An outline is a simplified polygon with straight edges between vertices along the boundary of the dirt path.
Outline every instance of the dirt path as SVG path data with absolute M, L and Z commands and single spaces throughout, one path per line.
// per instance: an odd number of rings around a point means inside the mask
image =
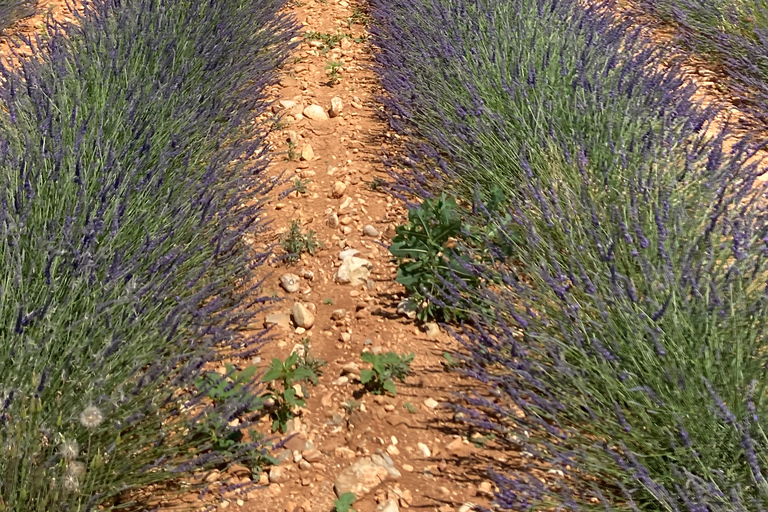
M 250 493 L 248 500 L 232 503 L 247 511 L 327 512 L 333 509 L 334 486 L 354 488 L 358 498 L 353 507 L 359 512 L 413 508 L 429 511 L 468 511 L 471 503 L 487 505 L 491 484 L 485 481 L 483 457 L 494 454 L 483 438 L 471 443 L 459 435 L 467 432 L 452 421 L 455 413 L 441 404 L 470 381 L 445 371 L 443 354 L 453 343 L 434 326 L 428 334 L 396 310 L 403 290 L 394 281 L 396 266 L 390 260 L 386 246 L 407 213 L 402 206 L 372 185 L 383 170 L 378 154 L 393 139 L 375 113 L 381 107 L 375 102 L 376 78 L 369 68 L 372 50 L 366 41 L 365 10 L 344 0 L 292 2 L 288 8 L 304 26 L 303 31 L 324 34 L 305 38 L 292 61 L 282 72 L 282 80 L 272 93 L 280 100 L 281 128 L 271 137 L 273 160 L 269 175 L 285 174 L 291 183 L 302 179 L 304 193 L 294 192 L 269 206 L 278 236 L 284 235 L 294 221 L 299 221 L 303 234 L 312 229 L 323 246 L 313 256 L 305 252 L 296 264 L 275 261 L 264 291 L 285 298 L 271 313 L 278 338 L 260 354 L 263 368 L 272 357 L 284 359 L 307 339 L 312 356 L 328 361 L 316 387 L 308 387 L 311 396 L 288 432 L 297 434 L 278 457 L 284 461 L 261 478 L 267 488 Z M 405 383 L 397 383 L 397 396 L 376 396 L 364 392 L 359 380 L 362 351 L 416 354 Z M 340 252 L 352 249 L 371 265 L 353 259 L 347 262 L 371 267 L 370 275 L 357 285 L 335 283 L 341 262 Z M 305 306 L 315 316 L 311 328 L 298 327 L 290 316 L 296 302 Z M 328 67 L 333 61 L 342 65 L 335 78 Z M 288 289 L 299 288 L 288 294 L 279 279 L 284 276 Z

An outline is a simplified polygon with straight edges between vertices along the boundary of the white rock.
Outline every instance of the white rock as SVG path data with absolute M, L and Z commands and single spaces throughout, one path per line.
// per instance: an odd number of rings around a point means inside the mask
M 290 273 L 286 273 L 280 277 L 280 283 L 283 288 L 286 292 L 291 293 L 298 291 L 300 287 L 300 279 L 297 275 Z
M 428 339 L 436 339 L 440 334 L 440 330 L 438 325 L 434 322 L 427 322 L 425 326 L 426 335 Z
M 314 154 L 312 146 L 309 144 L 305 144 L 302 148 L 300 156 L 301 160 L 306 161 L 310 161 L 314 158 Z
M 322 458 L 322 454 L 319 450 L 315 449 L 310 449 L 302 452 L 303 458 L 309 462 L 319 462 Z
M 279 105 L 284 109 L 291 109 L 297 105 L 296 101 L 292 100 L 284 99 L 279 101 Z
M 343 260 L 341 265 L 338 270 L 335 279 L 338 284 L 350 284 L 354 286 L 365 284 L 373 267 L 372 263 L 366 259 L 350 256 Z
M 318 105 L 314 104 L 306 107 L 303 111 L 303 115 L 310 119 L 317 121 L 323 121 L 328 119 L 325 109 Z
M 376 509 L 376 512 L 399 512 L 398 502 L 392 499 L 389 499 L 379 504 Z
M 359 373 L 360 369 L 358 365 L 353 361 L 342 366 L 342 375 L 353 374 Z
M 269 471 L 269 481 L 272 483 L 282 483 L 286 482 L 290 480 L 290 476 L 285 466 L 272 466 Z
M 284 330 L 292 330 L 291 323 L 291 318 L 289 314 L 283 313 L 272 313 L 274 314 L 267 315 L 264 322 L 264 327 L 267 328 L 274 326 Z
M 344 260 L 349 257 L 354 256 L 355 256 L 360 253 L 360 251 L 356 249 L 351 248 L 340 252 L 339 255 L 339 260 Z
M 332 198 L 341 198 L 344 194 L 347 186 L 344 182 L 338 181 L 334 183 L 331 192 Z
M 469 512 L 473 510 L 475 506 L 476 505 L 470 502 L 468 502 L 463 504 L 459 507 L 458 512 Z
M 364 235 L 371 237 L 378 237 L 379 235 L 379 231 L 372 225 L 368 224 L 363 227 L 362 231 Z
M 435 400 L 431 398 L 427 398 L 424 402 L 424 405 L 430 409 L 434 409 L 438 407 L 439 403 Z
M 332 312 L 331 317 L 332 320 L 340 320 L 345 318 L 347 313 L 345 309 L 337 309 Z
M 431 452 L 429 448 L 426 444 L 420 442 L 416 445 L 423 457 L 427 458 L 431 457 Z
M 364 457 L 356 461 L 350 466 L 341 471 L 334 484 L 334 491 L 338 497 L 348 492 L 354 493 L 358 500 L 367 494 L 372 490 L 386 480 L 387 480 L 390 474 L 387 468 L 373 462 L 372 458 Z
M 329 117 L 336 117 L 342 112 L 343 108 L 343 104 L 341 98 L 337 97 L 333 97 L 331 100 L 331 107 L 329 110 Z
M 297 327 L 301 327 L 307 329 L 311 328 L 314 324 L 315 320 L 315 315 L 305 306 L 298 302 L 294 304 L 292 311 L 292 318 L 294 323 Z

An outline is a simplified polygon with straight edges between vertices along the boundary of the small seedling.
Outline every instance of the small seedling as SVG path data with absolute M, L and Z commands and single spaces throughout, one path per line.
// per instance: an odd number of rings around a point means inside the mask
M 345 492 L 334 501 L 334 512 L 355 512 L 355 510 L 351 507 L 355 500 L 355 495 L 351 492 Z
M 396 386 L 394 380 L 405 381 L 405 377 L 410 371 L 410 364 L 414 358 L 414 354 L 403 355 L 392 352 L 388 352 L 384 354 L 374 354 L 370 352 L 365 352 L 361 354 L 362 361 L 372 364 L 372 369 L 363 369 L 360 373 L 360 380 L 370 392 L 377 395 L 387 392 L 393 395 L 397 393 Z
M 414 414 L 418 411 L 417 410 L 410 402 L 406 402 L 404 405 L 404 407 L 409 413 Z
M 380 191 L 385 182 L 386 181 L 376 175 L 371 181 L 366 181 L 364 182 L 371 191 Z
M 450 371 L 457 368 L 457 367 L 461 366 L 462 362 L 454 357 L 448 352 L 443 352 L 443 356 L 444 360 L 442 363 L 445 371 Z
M 224 402 L 228 399 L 244 392 L 247 388 L 257 369 L 257 366 L 250 366 L 238 372 L 233 365 L 227 363 L 225 366 L 225 375 L 215 372 L 208 372 L 199 377 L 195 381 L 195 387 L 199 390 L 203 392 L 217 405 Z M 261 405 L 261 400 L 253 402 L 249 408 L 250 410 L 254 410 Z
M 296 150 L 298 145 L 296 142 L 292 141 L 288 141 L 288 146 L 287 159 L 288 161 L 292 161 L 296 160 L 299 155 L 298 154 Z
M 307 179 L 295 178 L 293 185 L 293 189 L 299 194 L 304 194 L 308 192 L 307 185 L 311 181 Z
M 371 16 L 358 7 L 356 7 L 353 12 L 353 13 L 347 20 L 348 29 L 350 28 L 355 24 L 359 24 L 364 26 L 368 26 L 371 20 Z
M 312 372 L 313 377 L 308 378 L 313 385 L 317 385 L 317 377 L 323 374 L 322 368 L 328 364 L 323 360 L 314 356 L 310 350 L 310 343 L 309 338 L 305 338 L 301 341 L 303 350 L 300 351 L 296 366 L 298 368 L 305 368 Z
M 357 401 L 353 399 L 347 399 L 344 404 L 343 406 L 347 414 L 349 414 L 356 409 L 360 407 L 360 402 Z
M 306 403 L 303 398 L 298 397 L 293 383 L 301 384 L 301 394 L 305 397 L 310 396 L 302 382 L 309 381 L 313 383 L 317 383 L 317 375 L 307 364 L 302 365 L 299 361 L 300 355 L 298 351 L 292 354 L 284 361 L 274 358 L 266 374 L 262 377 L 262 381 L 271 383 L 273 389 L 267 392 L 264 398 L 270 399 L 274 402 L 271 415 L 273 419 L 272 430 L 287 433 L 287 422 L 294 417 L 293 408 L 298 407 L 303 407 Z
M 338 44 L 346 37 L 351 37 L 347 34 L 341 34 L 321 33 L 313 31 L 309 31 L 305 33 L 305 40 L 315 40 L 320 42 L 321 44 L 318 48 L 323 55 L 324 55 Z
M 305 234 L 301 231 L 300 220 L 293 220 L 289 231 L 282 237 L 281 244 L 287 255 L 286 258 L 290 264 L 298 261 L 302 253 L 305 252 L 315 256 L 316 249 L 320 247 L 320 243 L 317 239 L 314 231 L 310 230 Z
M 333 299 L 329 298 L 327 298 L 323 300 L 323 303 L 326 305 L 333 305 L 334 303 Z
M 491 433 L 485 436 L 479 434 L 471 436 L 469 440 L 474 444 L 476 448 L 483 448 L 491 441 L 495 440 L 495 434 Z
M 328 62 L 325 68 L 329 76 L 329 84 L 333 85 L 340 82 L 341 75 L 340 74 L 343 64 L 342 62 Z
M 274 123 L 273 128 L 275 130 L 282 130 L 282 129 L 287 127 L 288 126 L 288 122 L 282 118 L 278 118 Z

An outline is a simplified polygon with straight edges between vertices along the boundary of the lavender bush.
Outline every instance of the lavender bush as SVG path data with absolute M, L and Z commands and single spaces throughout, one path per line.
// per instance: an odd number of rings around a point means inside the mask
M 24 17 L 34 14 L 37 1 L 33 0 L 0 0 L 0 31 L 6 28 L 14 22 Z
M 733 138 L 725 128 L 716 138 L 705 135 L 714 109 L 704 110 L 692 101 L 694 90 L 677 72 L 658 66 L 664 55 L 610 15 L 610 3 L 586 9 L 571 1 L 398 0 L 374 2 L 379 69 L 394 127 L 411 140 L 411 151 L 391 164 L 406 171 L 391 187 L 395 193 L 410 199 L 449 189 L 464 205 L 465 235 L 444 248 L 443 258 L 464 264 L 464 272 L 480 279 L 468 280 L 454 272 L 429 300 L 461 308 L 473 319 L 456 334 L 468 347 L 467 370 L 485 385 L 460 407 L 474 428 L 493 430 L 503 445 L 523 456 L 520 465 L 493 468 L 500 508 L 515 510 L 763 510 L 768 508 L 764 453 L 768 443 L 763 431 L 765 412 L 766 254 L 768 236 L 756 144 Z M 489 234 L 486 245 L 476 244 L 477 232 Z
M 260 336 L 248 337 L 242 331 L 261 299 L 249 273 L 264 260 L 241 241 L 244 232 L 260 229 L 259 208 L 244 206 L 246 200 L 265 193 L 263 128 L 254 121 L 265 109 L 264 89 L 289 51 L 295 27 L 278 12 L 282 1 L 230 1 L 98 0 L 90 3 L 75 27 L 48 26 L 49 37 L 19 70 L 2 69 L 4 85 L 0 94 L 0 314 L 6 320 L 0 332 L 0 509 L 17 511 L 155 509 L 160 499 L 196 489 L 206 494 L 190 473 L 241 462 L 256 468 L 264 455 L 263 442 L 246 432 L 260 404 L 251 385 L 240 385 L 223 400 L 206 400 L 206 390 L 194 384 L 224 352 L 246 356 L 258 347 Z
M 718 0 L 639 0 L 635 6 L 636 10 L 629 12 L 642 23 L 653 18 L 673 28 L 674 42 L 679 48 L 709 62 L 712 67 L 719 72 L 718 85 L 725 94 L 732 97 L 739 107 L 764 126 L 768 119 L 765 108 L 768 104 L 768 4 L 763 0 L 741 0 L 729 2 Z

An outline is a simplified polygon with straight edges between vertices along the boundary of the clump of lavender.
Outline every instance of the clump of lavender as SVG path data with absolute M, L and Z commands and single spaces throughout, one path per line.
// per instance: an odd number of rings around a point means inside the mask
M 173 495 L 173 489 L 197 490 L 190 474 L 238 462 L 256 464 L 264 449 L 258 437 L 244 437 L 254 417 L 258 392 L 250 383 L 212 405 L 194 385 L 205 364 L 216 363 L 220 350 L 246 356 L 258 348 L 262 336 L 245 336 L 240 329 L 259 308 L 259 289 L 244 285 L 267 255 L 254 253 L 243 241 L 244 232 L 261 229 L 258 207 L 244 207 L 245 199 L 266 193 L 269 185 L 259 176 L 265 165 L 264 128 L 255 122 L 267 105 L 264 92 L 291 48 L 290 40 L 296 33 L 293 23 L 279 13 L 282 1 L 170 2 L 162 0 L 98 0 L 88 3 L 76 26 L 65 28 L 50 21 L 46 41 L 30 41 L 38 50 L 18 70 L 2 69 L 4 87 L 0 91 L 0 299 L 0 315 L 8 321 L 0 334 L 0 501 L 7 510 L 42 511 L 106 508 L 147 509 L 138 490 L 157 483 Z
M 707 60 L 711 68 L 718 73 L 718 87 L 738 104 L 740 109 L 748 114 L 761 125 L 760 130 L 764 130 L 768 119 L 766 108 L 768 104 L 768 63 L 765 58 L 768 53 L 768 6 L 764 1 L 744 0 L 727 1 L 719 0 L 639 0 L 629 12 L 639 23 L 647 23 L 649 19 L 662 22 L 672 28 L 677 48 L 699 59 Z
M 570 0 L 492 2 L 455 0 L 406 2 L 374 1 L 379 67 L 393 126 L 412 141 L 411 152 L 391 164 L 405 171 L 393 191 L 409 199 L 448 189 L 472 207 L 463 212 L 467 231 L 476 226 L 496 233 L 486 250 L 496 259 L 478 258 L 475 245 L 456 245 L 467 271 L 488 284 L 481 288 L 465 286 L 466 279 L 445 279 L 432 301 L 462 306 L 474 317 L 459 336 L 471 353 L 466 368 L 488 388 L 466 399 L 463 411 L 475 427 L 493 430 L 507 448 L 524 456 L 521 468 L 496 467 L 493 474 L 500 490 L 495 499 L 502 508 L 514 510 L 761 510 L 768 507 L 764 476 L 766 356 L 766 242 L 768 235 L 756 145 L 733 137 L 726 128 L 715 137 L 705 135 L 715 107 L 705 111 L 692 100 L 695 89 L 672 68 L 659 66 L 664 56 L 599 4 L 586 10 Z
M 32 0 L 0 0 L 0 30 L 4 30 L 14 22 L 24 17 L 34 14 L 36 6 L 36 2 Z

